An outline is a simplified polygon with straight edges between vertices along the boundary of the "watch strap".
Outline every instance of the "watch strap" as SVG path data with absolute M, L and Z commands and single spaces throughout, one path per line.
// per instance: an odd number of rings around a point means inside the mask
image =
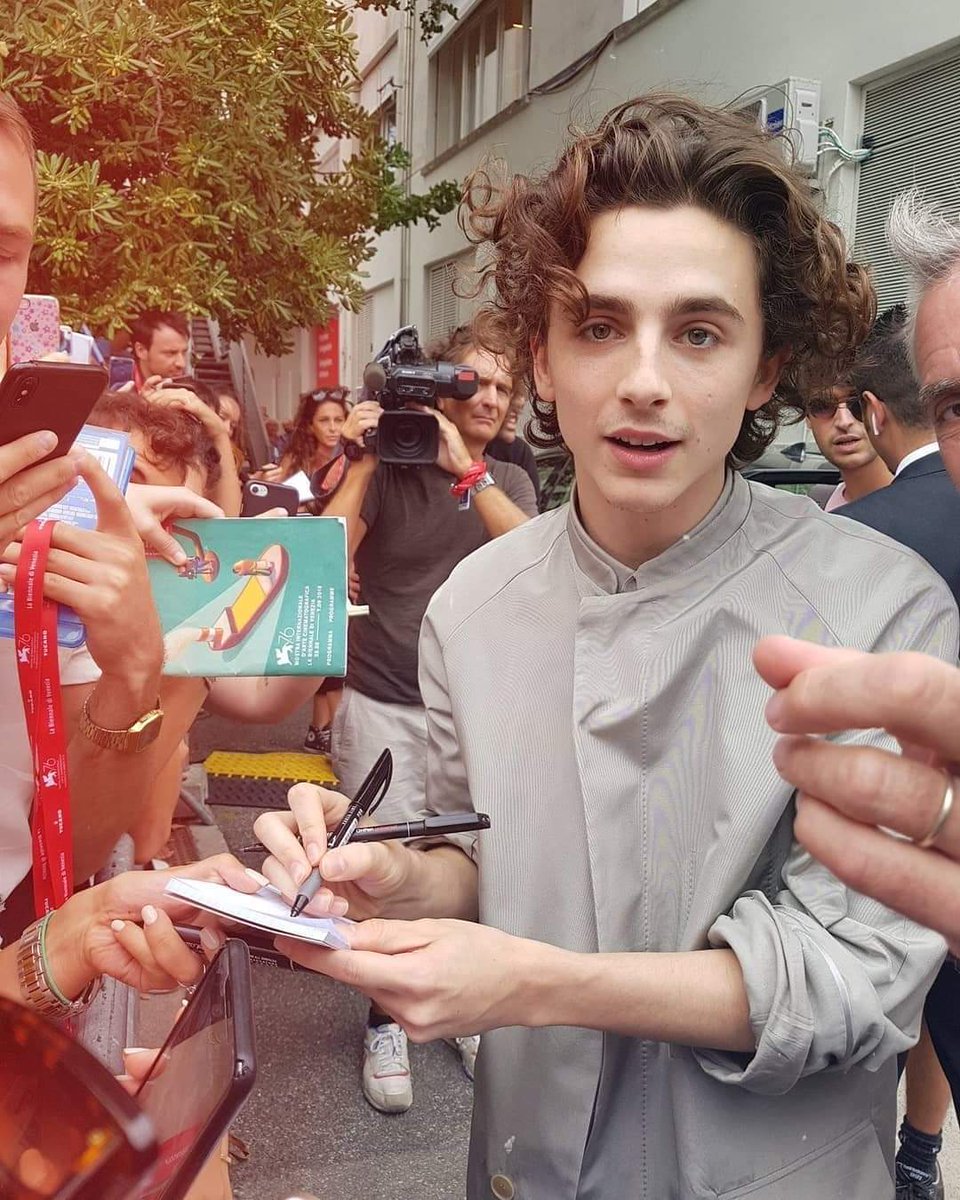
M 24 1002 L 40 1015 L 57 1020 L 63 1020 L 82 1011 L 99 988 L 100 976 L 96 977 L 75 1001 L 68 1000 L 57 987 L 47 964 L 45 946 L 46 928 L 53 913 L 48 913 L 25 929 L 19 940 L 17 956 L 17 970 L 20 989 Z
M 116 730 L 103 727 L 96 723 L 90 715 L 89 708 L 93 693 L 91 692 L 85 699 L 82 707 L 79 724 L 80 731 L 86 738 L 102 748 L 120 751 L 139 752 L 151 744 L 159 733 L 163 715 L 159 696 L 155 707 L 141 716 L 127 729 Z

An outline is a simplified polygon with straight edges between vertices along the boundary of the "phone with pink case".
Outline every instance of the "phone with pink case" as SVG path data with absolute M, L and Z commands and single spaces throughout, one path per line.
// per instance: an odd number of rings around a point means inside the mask
M 47 295 L 28 295 L 24 296 L 11 325 L 9 336 L 9 365 L 20 362 L 38 360 L 60 349 L 60 314 L 59 303 L 56 297 Z

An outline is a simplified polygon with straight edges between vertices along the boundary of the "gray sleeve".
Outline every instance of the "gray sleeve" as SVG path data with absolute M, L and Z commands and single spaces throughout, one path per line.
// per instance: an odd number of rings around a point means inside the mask
M 529 517 L 534 517 L 538 515 L 537 497 L 531 480 L 524 469 L 512 463 L 497 463 L 491 471 L 498 485 L 509 499 Z
M 918 1038 L 924 998 L 943 959 L 946 945 L 939 936 L 846 887 L 795 842 L 782 870 L 782 890 L 771 899 L 755 890 L 738 898 L 729 912 L 716 920 L 708 934 L 711 947 L 730 947 L 741 964 L 757 1046 L 752 1056 L 700 1050 L 693 1052 L 706 1073 L 720 1081 L 765 1094 L 783 1094 L 804 1076 L 832 1068 L 844 1070 L 861 1061 L 875 1067 L 912 1046 Z M 879 621 L 874 651 L 916 649 L 956 664 L 958 624 L 956 604 L 939 578 L 902 591 L 903 607 Z M 837 736 L 839 743 L 878 746 L 897 752 L 897 744 L 882 731 L 865 731 Z
M 469 813 L 475 811 L 452 708 L 442 647 L 431 617 L 434 600 L 428 608 L 422 624 L 419 645 L 419 683 L 426 714 L 427 735 L 426 790 L 426 815 Z M 476 861 L 476 834 L 447 835 L 443 840 L 456 845 Z

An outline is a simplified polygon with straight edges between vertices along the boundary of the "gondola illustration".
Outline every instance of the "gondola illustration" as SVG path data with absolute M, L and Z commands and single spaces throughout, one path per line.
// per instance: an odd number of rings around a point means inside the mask
M 211 625 L 203 627 L 188 627 L 181 625 L 169 631 L 165 638 L 167 660 L 178 658 L 191 644 L 202 643 L 217 651 L 227 651 L 241 644 L 250 634 L 283 591 L 289 572 L 289 554 L 282 544 L 273 544 L 266 547 L 256 558 L 242 559 L 233 564 L 233 573 L 245 581 L 226 603 Z M 195 547 L 196 553 L 178 572 L 181 577 L 212 582 L 219 572 L 219 559 L 213 551 L 204 548 L 199 537 L 192 531 L 173 526 L 171 532 L 184 538 Z

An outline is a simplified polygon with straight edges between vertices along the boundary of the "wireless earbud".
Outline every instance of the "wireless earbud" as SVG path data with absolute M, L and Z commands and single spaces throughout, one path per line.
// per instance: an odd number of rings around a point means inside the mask
M 871 426 L 872 432 L 874 436 L 879 436 L 880 432 L 877 425 L 876 416 L 873 414 L 871 414 Z

